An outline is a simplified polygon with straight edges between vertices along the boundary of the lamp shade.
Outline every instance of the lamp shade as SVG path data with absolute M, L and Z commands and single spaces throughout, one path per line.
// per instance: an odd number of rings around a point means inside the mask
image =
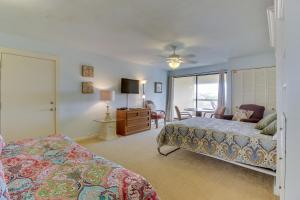
M 100 100 L 103 101 L 114 101 L 114 97 L 115 95 L 114 91 L 108 90 L 100 90 Z

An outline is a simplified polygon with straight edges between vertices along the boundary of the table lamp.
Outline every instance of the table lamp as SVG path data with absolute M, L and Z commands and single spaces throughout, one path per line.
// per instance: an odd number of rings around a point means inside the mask
M 115 95 L 114 91 L 108 90 L 100 90 L 100 99 L 101 101 L 105 101 L 107 105 L 106 106 L 107 109 L 105 119 L 103 120 L 107 121 L 111 121 L 112 119 L 111 115 L 110 114 L 109 107 L 110 109 L 109 103 L 112 101 L 114 101 L 114 97 Z
M 148 82 L 145 80 L 143 80 L 141 81 L 142 85 L 142 95 L 143 103 L 143 107 L 145 107 L 145 97 L 146 99 L 145 90 L 145 84 Z

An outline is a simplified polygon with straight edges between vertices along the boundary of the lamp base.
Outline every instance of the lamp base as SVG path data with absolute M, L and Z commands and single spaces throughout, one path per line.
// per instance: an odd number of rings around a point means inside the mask
M 112 118 L 109 112 L 107 112 L 105 117 L 104 120 L 105 121 L 112 121 Z

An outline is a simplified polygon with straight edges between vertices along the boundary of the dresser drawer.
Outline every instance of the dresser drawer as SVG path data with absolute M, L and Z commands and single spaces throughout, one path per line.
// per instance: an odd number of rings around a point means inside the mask
M 148 116 L 144 117 L 138 117 L 130 119 L 127 120 L 127 126 L 136 126 L 136 125 L 149 123 L 150 117 L 146 117 Z
M 145 130 L 150 129 L 150 124 L 148 121 L 147 123 L 139 124 L 135 126 L 128 126 L 127 128 L 127 132 L 133 132 L 131 133 L 136 132 L 137 132 Z
M 145 110 L 147 111 L 140 111 L 139 115 L 141 116 L 139 117 L 145 117 L 150 116 L 150 110 Z
M 148 130 L 151 128 L 151 113 L 150 109 L 140 108 L 136 108 L 138 109 L 122 110 L 118 110 L 117 113 L 117 133 L 124 136 Z
M 127 117 L 127 119 L 131 119 L 138 118 L 140 114 L 139 111 L 131 111 L 126 113 Z

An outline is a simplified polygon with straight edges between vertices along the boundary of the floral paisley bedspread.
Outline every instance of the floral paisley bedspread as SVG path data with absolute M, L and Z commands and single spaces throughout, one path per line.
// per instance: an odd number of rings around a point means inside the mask
M 83 147 L 77 144 L 67 137 L 63 136 L 50 136 L 45 138 L 39 139 L 24 140 L 19 142 L 7 144 L 4 148 L 1 157 L 4 168 L 5 178 L 8 187 L 10 198 L 18 200 L 24 199 L 29 200 L 47 200 L 45 199 L 66 200 L 76 199 L 83 200 L 143 200 L 154 200 L 159 199 L 156 193 L 150 184 L 142 177 L 112 162 L 91 153 Z
M 157 142 L 159 148 L 165 145 L 175 146 L 198 153 L 210 155 L 222 159 L 265 168 L 276 170 L 276 151 L 277 141 L 270 136 L 259 134 L 259 130 L 254 129 L 256 124 L 218 119 L 206 118 L 192 118 L 167 125 L 163 128 L 157 138 Z

